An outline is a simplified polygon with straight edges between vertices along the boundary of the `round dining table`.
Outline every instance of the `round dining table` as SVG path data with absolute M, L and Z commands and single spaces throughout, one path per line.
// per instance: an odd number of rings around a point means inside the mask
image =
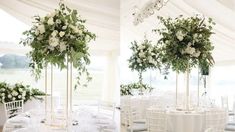
M 4 125 L 3 130 L 3 132 L 54 132 L 100 132 L 104 125 L 105 126 L 111 126 L 110 131 L 111 132 L 117 132 L 117 130 L 115 127 L 115 122 L 109 122 L 111 121 L 106 122 L 106 120 L 98 119 L 96 116 L 96 112 L 91 109 L 86 108 L 88 107 L 83 107 L 73 114 L 72 120 L 73 120 L 71 124 L 67 127 L 62 127 L 64 126 L 59 123 L 62 123 L 62 121 L 57 121 L 57 123 L 61 125 L 59 128 L 57 124 L 56 126 L 48 124 L 44 122 L 45 118 L 45 114 L 39 110 L 34 110 L 28 111 L 17 116 L 12 118 L 8 119 Z

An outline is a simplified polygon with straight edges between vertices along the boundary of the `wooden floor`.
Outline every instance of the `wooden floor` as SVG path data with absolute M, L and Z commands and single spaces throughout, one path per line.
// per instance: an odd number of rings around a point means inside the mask
M 2 128 L 4 127 L 0 126 L 0 132 L 2 132 Z

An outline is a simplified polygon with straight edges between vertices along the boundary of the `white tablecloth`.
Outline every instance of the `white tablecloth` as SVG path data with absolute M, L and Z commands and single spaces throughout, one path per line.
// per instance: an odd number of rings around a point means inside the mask
M 167 112 L 167 127 L 169 132 L 204 132 L 205 128 L 205 116 L 204 112 L 193 112 L 175 111 L 171 111 Z
M 27 112 L 30 116 L 30 118 L 28 118 L 30 122 L 29 124 L 18 125 L 16 126 L 10 122 L 11 119 L 9 119 L 4 125 L 3 132 L 47 132 L 100 132 L 101 124 L 102 126 L 102 121 L 101 121 L 94 116 L 97 113 L 94 113 L 96 112 L 86 108 L 82 108 L 76 113 L 78 114 L 74 114 L 75 118 L 74 117 L 72 117 L 78 121 L 78 125 L 71 125 L 71 127 L 67 129 L 64 128 L 52 127 L 41 122 L 45 116 L 43 114 L 37 113 L 34 109 L 33 113 L 32 111 Z M 116 132 L 115 125 L 116 124 L 111 124 L 111 122 L 109 122 L 111 127 L 112 128 L 110 132 Z M 19 116 L 18 117 L 22 117 L 25 118 L 25 114 Z M 104 124 L 107 124 L 107 122 L 104 122 Z M 13 118 L 17 118 L 17 117 L 13 117 L 12 120 Z

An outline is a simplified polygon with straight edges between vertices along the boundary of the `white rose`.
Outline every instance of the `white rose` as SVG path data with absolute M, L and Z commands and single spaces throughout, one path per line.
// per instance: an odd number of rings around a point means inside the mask
M 38 28 L 40 34 L 43 34 L 45 32 L 45 28 L 44 25 L 39 25 Z
M 62 52 L 66 50 L 66 46 L 65 42 L 61 42 L 60 45 L 60 52 Z
M 59 33 L 57 32 L 59 31 L 55 30 L 51 33 L 52 37 L 57 37 L 55 36 Z
M 12 94 L 13 96 L 17 96 L 18 94 L 18 92 L 17 91 L 13 91 Z
M 185 34 L 182 34 L 184 33 L 180 30 L 181 31 L 177 31 L 176 36 L 179 41 L 182 41 L 184 38 Z
M 11 98 L 12 98 L 12 95 L 10 94 L 6 97 Z
M 19 95 L 18 94 L 18 98 L 21 98 L 23 96 Z
M 49 26 L 50 25 L 53 25 L 54 24 L 53 17 L 49 18 L 47 22 Z
M 5 96 L 5 93 L 0 94 L 3 96 Z
M 60 21 L 62 20 L 58 19 L 57 18 L 56 23 L 60 24 L 62 22 Z
M 59 33 L 60 37 L 63 37 L 65 34 L 66 33 L 62 31 Z
M 14 102 L 16 98 L 14 97 L 12 99 Z

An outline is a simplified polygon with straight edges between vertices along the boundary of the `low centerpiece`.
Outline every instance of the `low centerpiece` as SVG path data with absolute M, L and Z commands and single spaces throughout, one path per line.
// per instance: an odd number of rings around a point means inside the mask
M 211 43 L 210 38 L 213 33 L 212 30 L 212 26 L 215 25 L 211 18 L 207 19 L 198 15 L 192 17 L 184 18 L 182 15 L 174 19 L 170 18 L 157 17 L 163 25 L 163 28 L 154 30 L 156 32 L 161 36 L 160 40 L 158 42 L 159 47 L 159 51 L 161 51 L 161 56 L 160 56 L 162 63 L 170 68 L 177 73 L 186 73 L 187 80 L 186 85 L 186 109 L 189 110 L 189 74 L 192 68 L 199 67 L 202 71 L 214 64 L 214 60 L 212 56 L 212 52 L 214 48 Z

